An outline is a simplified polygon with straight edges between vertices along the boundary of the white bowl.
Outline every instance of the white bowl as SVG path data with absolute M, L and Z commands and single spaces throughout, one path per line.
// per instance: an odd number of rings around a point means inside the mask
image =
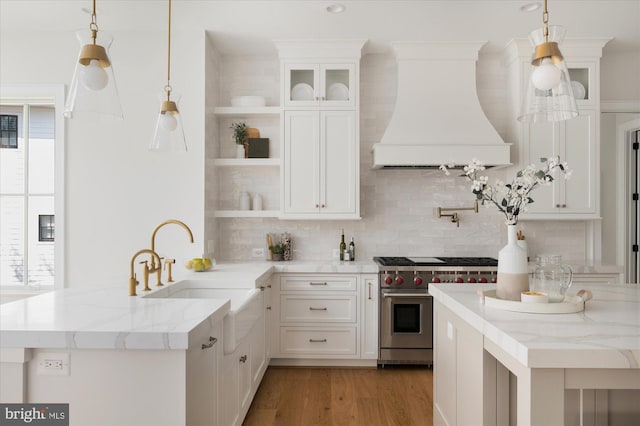
M 262 96 L 237 96 L 231 98 L 231 105 L 235 107 L 262 107 L 266 105 L 266 99 Z
M 546 294 L 532 291 L 528 291 L 526 292 L 522 292 L 521 295 L 521 302 L 526 303 L 548 303 L 549 299 L 547 295 Z

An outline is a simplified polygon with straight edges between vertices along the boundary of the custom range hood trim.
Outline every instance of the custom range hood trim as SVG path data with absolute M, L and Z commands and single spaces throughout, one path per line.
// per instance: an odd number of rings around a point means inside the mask
M 381 141 L 373 146 L 373 168 L 437 168 L 441 164 L 466 165 L 473 158 L 477 158 L 489 166 L 510 166 L 510 144 L 504 142 L 490 123 L 481 107 L 477 96 L 476 81 L 476 64 L 479 49 L 487 42 L 392 42 L 398 64 L 398 92 L 394 113 Z

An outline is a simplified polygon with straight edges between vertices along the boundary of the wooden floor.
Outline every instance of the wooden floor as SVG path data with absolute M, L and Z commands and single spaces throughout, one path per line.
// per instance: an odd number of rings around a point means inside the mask
M 408 425 L 431 426 L 433 417 L 433 370 L 423 367 L 388 367 L 384 369 L 366 368 L 301 368 L 269 367 L 258 390 L 243 425 L 267 426 L 272 425 L 294 426 L 327 425 Z

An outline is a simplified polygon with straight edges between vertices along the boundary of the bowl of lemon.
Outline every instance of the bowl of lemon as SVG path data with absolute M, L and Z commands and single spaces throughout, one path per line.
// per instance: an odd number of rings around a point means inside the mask
M 192 270 L 196 272 L 203 272 L 212 269 L 215 264 L 215 260 L 210 258 L 195 258 L 185 261 L 185 267 Z

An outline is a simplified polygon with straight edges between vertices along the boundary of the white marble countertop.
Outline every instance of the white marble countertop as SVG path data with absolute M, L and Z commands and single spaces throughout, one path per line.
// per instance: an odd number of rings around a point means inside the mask
M 206 321 L 213 323 L 220 321 L 229 310 L 230 304 L 228 299 L 202 299 L 142 298 L 146 294 L 138 287 L 138 297 L 127 296 L 128 282 L 124 280 L 98 287 L 92 286 L 54 291 L 0 305 L 0 348 L 69 348 L 92 349 L 187 349 L 195 329 Z M 175 267 L 174 280 L 179 281 L 184 279 L 209 281 L 212 287 L 227 288 L 254 288 L 276 272 L 289 273 L 377 273 L 377 266 L 372 262 L 346 262 L 306 261 L 272 262 L 258 262 L 226 263 L 217 265 L 210 271 L 198 273 Z
M 528 368 L 640 368 L 640 285 L 630 284 L 582 284 L 577 288 L 570 288 L 569 293 L 574 294 L 581 289 L 591 290 L 594 298 L 587 302 L 584 312 L 569 314 L 535 314 L 506 311 L 484 306 L 476 292 L 479 287 L 484 290 L 495 289 L 495 284 L 431 284 L 429 290 L 435 299 L 464 320 L 503 350 Z
M 221 320 L 229 310 L 230 304 L 229 300 L 211 299 L 170 299 L 131 297 L 127 295 L 127 285 L 115 287 L 63 289 L 0 305 L 0 348 L 133 349 L 187 349 L 194 330 L 206 320 L 213 324 Z

